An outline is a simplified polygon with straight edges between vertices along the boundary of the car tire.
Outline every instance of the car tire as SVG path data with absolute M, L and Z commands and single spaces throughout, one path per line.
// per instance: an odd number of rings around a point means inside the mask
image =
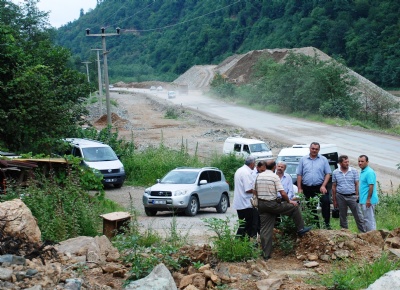
M 147 216 L 155 216 L 157 214 L 157 210 L 146 208 L 145 207 L 145 212 Z
M 114 184 L 114 188 L 120 188 L 124 185 L 121 183 L 117 183 L 119 184 Z
M 219 204 L 216 207 L 216 209 L 218 213 L 225 213 L 227 210 L 229 202 L 228 198 L 226 194 L 222 194 L 221 197 Z
M 191 196 L 189 201 L 188 206 L 185 210 L 185 214 L 188 216 L 195 216 L 197 213 L 199 208 L 199 204 L 197 198 L 195 196 Z

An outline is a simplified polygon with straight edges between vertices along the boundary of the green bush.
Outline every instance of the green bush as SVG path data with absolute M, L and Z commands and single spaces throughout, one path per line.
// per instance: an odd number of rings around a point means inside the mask
M 30 180 L 29 184 L 26 188 L 16 187 L 9 188 L 7 195 L 1 197 L 2 201 L 17 198 L 21 198 L 30 210 L 37 221 L 42 234 L 42 240 L 48 240 L 56 242 L 79 236 L 95 236 L 101 234 L 102 228 L 102 221 L 98 215 L 119 210 L 121 207 L 110 201 L 106 200 L 101 192 L 97 192 L 94 196 L 84 189 L 80 182 L 79 174 L 80 170 L 71 170 L 64 178 L 61 173 L 57 176 L 53 171 L 47 177 L 36 173 L 34 179 Z
M 255 242 L 248 237 L 241 238 L 236 236 L 236 233 L 239 226 L 239 221 L 231 228 L 231 222 L 229 217 L 226 217 L 225 220 L 217 218 L 208 218 L 202 219 L 205 223 L 208 228 L 216 234 L 216 236 L 211 237 L 213 250 L 218 258 L 222 261 L 229 262 L 237 262 L 244 261 L 250 259 L 255 259 L 261 257 L 261 250 L 257 247 Z
M 172 169 L 185 166 L 192 167 L 201 167 L 205 165 L 198 159 L 197 155 L 191 156 L 187 153 L 187 149 L 182 143 L 180 150 L 171 149 L 165 146 L 161 143 L 158 147 L 149 147 L 142 151 L 137 151 L 128 156 L 124 156 L 123 161 L 127 177 L 127 183 L 137 185 L 146 186 L 154 183 L 157 179 L 161 178 Z
M 400 212 L 400 186 L 396 193 L 390 194 L 385 194 L 381 192 L 379 194 L 379 202 L 375 209 L 376 220 L 378 229 L 385 229 L 390 231 L 395 229 L 399 227 L 400 223 L 400 217 L 398 213 Z

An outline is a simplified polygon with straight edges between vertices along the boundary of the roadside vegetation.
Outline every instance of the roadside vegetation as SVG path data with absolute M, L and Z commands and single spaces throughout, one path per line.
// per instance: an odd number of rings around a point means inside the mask
M 232 100 L 257 109 L 290 115 L 340 126 L 359 126 L 363 128 L 379 130 L 391 133 L 400 134 L 400 126 L 393 114 L 399 107 L 399 102 L 383 94 L 372 93 L 362 94 L 355 89 L 358 83 L 357 79 L 349 74 L 345 66 L 338 60 L 323 61 L 315 57 L 290 53 L 284 63 L 277 63 L 271 58 L 262 59 L 257 64 L 250 83 L 245 85 L 238 86 L 229 82 L 222 75 L 217 75 L 211 83 L 212 93 L 219 97 Z

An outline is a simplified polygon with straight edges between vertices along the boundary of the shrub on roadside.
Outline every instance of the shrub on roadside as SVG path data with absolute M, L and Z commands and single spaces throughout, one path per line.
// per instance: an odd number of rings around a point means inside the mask
M 229 262 L 239 262 L 244 261 L 250 259 L 258 259 L 261 255 L 261 250 L 256 246 L 255 242 L 251 240 L 247 237 L 241 238 L 236 236 L 236 233 L 239 226 L 239 220 L 232 228 L 231 222 L 229 217 L 226 217 L 225 220 L 217 218 L 208 218 L 202 219 L 205 223 L 208 228 L 216 234 L 216 236 L 211 237 L 213 250 L 218 258 L 222 261 Z
M 192 167 L 201 167 L 205 165 L 198 159 L 197 155 L 191 156 L 187 153 L 187 148 L 182 142 L 181 148 L 177 150 L 166 147 L 162 143 L 157 147 L 149 147 L 142 151 L 136 151 L 128 157 L 124 156 L 123 161 L 127 177 L 127 182 L 136 185 L 146 186 L 154 183 L 157 179 L 161 178 L 172 169 L 185 166 Z
M 52 169 L 45 175 L 42 174 L 44 168 L 40 168 L 28 182 L 28 186 L 22 187 L 13 186 L 9 188 L 6 195 L 1 196 L 1 201 L 9 200 L 17 198 L 21 198 L 30 210 L 37 221 L 42 234 L 42 240 L 48 240 L 56 242 L 79 236 L 95 236 L 101 233 L 102 227 L 102 221 L 99 215 L 110 212 L 116 211 L 122 208 L 115 203 L 104 199 L 104 192 L 100 177 L 96 176 L 90 169 L 79 166 L 79 158 L 72 158 L 69 166 L 64 168 Z M 90 195 L 88 190 L 94 188 L 98 190 Z

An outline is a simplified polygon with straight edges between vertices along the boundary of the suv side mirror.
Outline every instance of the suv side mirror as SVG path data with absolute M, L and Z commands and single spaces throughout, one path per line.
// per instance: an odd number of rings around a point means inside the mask
M 203 185 L 208 183 L 207 180 L 200 180 L 199 185 Z

